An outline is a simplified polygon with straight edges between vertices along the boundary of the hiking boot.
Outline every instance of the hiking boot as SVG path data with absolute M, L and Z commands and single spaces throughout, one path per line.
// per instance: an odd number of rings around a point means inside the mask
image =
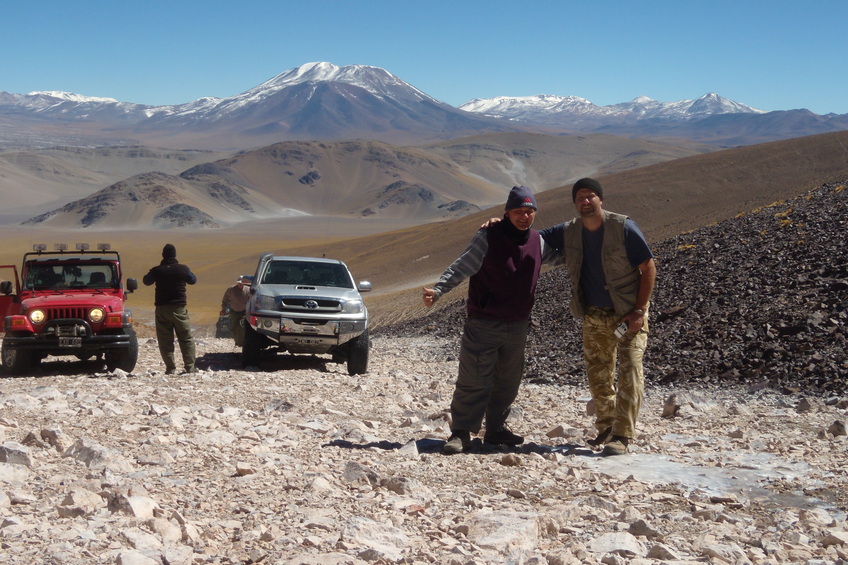
M 462 430 L 457 430 L 452 432 L 448 440 L 445 444 L 443 450 L 444 453 L 451 454 L 461 453 L 469 448 L 471 443 L 470 432 Z
M 513 433 L 508 428 L 504 427 L 498 430 L 490 431 L 487 430 L 484 436 L 484 442 L 491 444 L 503 444 L 512 446 L 521 444 L 525 441 L 523 437 Z
M 612 427 L 608 427 L 599 433 L 594 439 L 587 440 L 587 444 L 592 448 L 596 448 L 605 444 L 612 439 Z
M 602 454 L 605 456 L 610 456 L 623 455 L 627 453 L 630 439 L 622 436 L 613 436 L 611 440 L 604 446 Z
M 165 375 L 172 375 L 176 374 L 176 368 L 166 368 L 165 373 Z

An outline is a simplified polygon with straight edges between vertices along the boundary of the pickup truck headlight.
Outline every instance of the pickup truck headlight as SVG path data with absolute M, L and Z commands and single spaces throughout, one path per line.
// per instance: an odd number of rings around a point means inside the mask
M 35 324 L 39 324 L 43 323 L 46 317 L 44 311 L 38 309 L 34 309 L 29 314 L 29 318 L 31 322 Z
M 349 300 L 344 302 L 342 309 L 343 312 L 349 314 L 356 314 L 364 312 L 364 304 L 362 300 Z
M 260 310 L 277 310 L 277 301 L 275 296 L 271 295 L 257 295 L 255 301 L 256 307 Z

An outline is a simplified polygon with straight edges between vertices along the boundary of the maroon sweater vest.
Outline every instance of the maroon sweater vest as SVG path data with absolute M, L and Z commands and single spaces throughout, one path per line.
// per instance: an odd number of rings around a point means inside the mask
M 529 236 L 524 243 L 517 243 L 510 235 L 510 231 L 515 232 L 507 218 L 487 230 L 488 250 L 479 271 L 470 278 L 467 308 L 469 317 L 508 321 L 521 321 L 529 319 L 534 302 L 534 295 L 541 266 L 541 238 L 536 230 L 529 230 Z

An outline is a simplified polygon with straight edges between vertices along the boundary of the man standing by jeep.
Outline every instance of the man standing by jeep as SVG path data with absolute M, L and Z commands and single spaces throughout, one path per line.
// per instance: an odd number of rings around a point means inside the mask
M 162 251 L 162 259 L 159 265 L 152 268 L 143 276 L 143 283 L 148 286 L 155 284 L 155 313 L 156 331 L 159 350 L 166 367 L 166 374 L 174 374 L 176 370 L 174 335 L 176 334 L 183 360 L 185 373 L 196 373 L 195 356 L 195 346 L 190 325 L 187 302 L 186 284 L 195 284 L 197 279 L 188 266 L 178 263 L 175 247 L 171 244 L 166 244 Z
M 230 329 L 236 346 L 240 347 L 243 345 L 245 332 L 244 321 L 247 304 L 250 298 L 249 278 L 245 275 L 241 275 L 233 286 L 228 287 L 223 295 L 221 307 L 220 316 L 225 316 L 229 311 Z

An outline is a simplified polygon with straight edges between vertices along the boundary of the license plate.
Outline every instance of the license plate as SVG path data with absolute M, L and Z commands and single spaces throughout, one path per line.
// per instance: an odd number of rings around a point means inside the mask
M 59 347 L 81 347 L 82 343 L 82 337 L 59 337 Z
M 305 344 L 320 344 L 321 340 L 320 339 L 310 338 L 296 338 L 296 343 Z

